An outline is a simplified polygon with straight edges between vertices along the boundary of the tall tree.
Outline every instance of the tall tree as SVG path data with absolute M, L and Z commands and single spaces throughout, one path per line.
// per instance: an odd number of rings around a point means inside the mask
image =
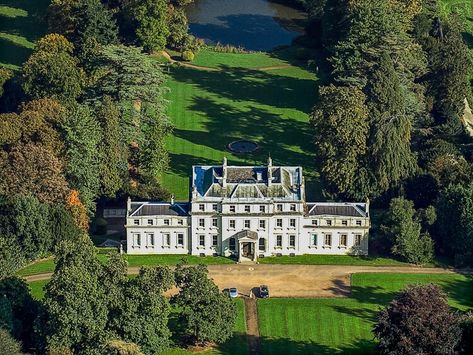
M 0 194 L 7 195 L 23 195 L 34 194 L 41 202 L 52 203 L 64 203 L 69 192 L 69 187 L 65 179 L 63 172 L 63 166 L 60 160 L 48 149 L 38 144 L 30 144 L 14 146 L 9 153 L 4 152 L 0 152 Z
M 83 86 L 85 76 L 83 71 L 78 65 L 78 61 L 73 55 L 73 45 L 63 36 L 56 34 L 49 34 L 38 41 L 32 54 L 22 68 L 23 82 L 23 88 L 26 94 L 33 98 L 39 98 L 48 97 L 56 99 L 62 102 L 69 102 L 77 98 L 81 92 Z
M 320 89 L 319 101 L 312 115 L 312 121 L 316 134 L 316 144 L 322 167 L 324 178 L 340 192 L 351 192 L 359 168 L 358 163 L 361 155 L 365 153 L 368 134 L 368 112 L 365 102 L 366 98 L 362 91 L 354 87 L 347 87 L 330 85 Z
M 458 318 L 449 308 L 446 296 L 437 285 L 410 285 L 403 291 L 384 309 L 379 313 L 377 323 L 374 328 L 374 332 L 379 341 L 378 347 L 380 354 L 453 354 L 456 346 L 460 339 L 461 331 L 458 322 Z
M 216 285 L 208 277 L 208 273 L 207 269 L 204 265 L 194 266 L 186 266 L 182 264 L 177 266 L 175 273 L 176 285 L 180 290 L 178 294 L 174 297 L 173 301 L 181 310 L 180 317 L 182 324 L 182 330 L 185 336 L 192 342 L 196 344 L 201 344 L 207 342 L 221 343 L 228 339 L 231 335 L 236 318 L 236 309 L 235 305 L 231 299 L 219 291 Z
M 140 45 L 143 46 L 146 51 L 151 52 L 157 50 L 164 49 L 166 44 L 166 40 L 169 35 L 168 20 L 168 0 L 129 0 L 126 6 L 127 10 L 131 13 L 133 18 L 136 36 Z
M 110 96 L 105 95 L 96 112 L 97 118 L 101 126 L 103 134 L 103 138 L 99 146 L 100 156 L 101 160 L 100 165 L 101 195 L 113 198 L 116 194 L 123 186 L 126 178 L 128 166 L 127 161 L 127 149 L 126 144 L 120 132 L 120 111 L 115 102 L 113 102 Z
M 401 256 L 405 260 L 411 263 L 420 264 L 424 264 L 432 260 L 433 254 L 433 242 L 429 235 L 425 233 L 421 233 L 421 224 L 419 219 L 416 215 L 416 211 L 412 202 L 403 198 L 394 198 L 391 202 L 386 221 L 381 227 L 392 244 L 392 252 L 397 255 Z
M 441 192 L 436 208 L 438 217 L 435 230 L 438 242 L 445 253 L 449 256 L 454 257 L 457 265 L 473 265 L 473 184 L 468 186 L 456 185 L 451 185 Z
M 73 105 L 68 113 L 69 113 L 62 126 L 64 133 L 66 163 L 65 168 L 65 174 L 71 188 L 76 189 L 80 192 L 81 200 L 89 211 L 95 211 L 95 206 L 94 200 L 98 195 L 100 186 L 99 171 L 100 167 L 99 164 L 100 160 L 98 146 L 102 138 L 102 134 L 99 123 L 88 107 L 84 105 Z

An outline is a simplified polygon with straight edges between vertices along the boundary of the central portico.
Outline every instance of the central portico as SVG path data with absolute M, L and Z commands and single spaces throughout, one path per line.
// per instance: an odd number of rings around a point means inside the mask
M 258 239 L 258 233 L 250 230 L 244 230 L 237 233 L 236 232 L 235 237 L 238 242 L 238 261 L 241 262 L 249 261 L 256 262 L 257 258 L 257 248 L 256 250 Z

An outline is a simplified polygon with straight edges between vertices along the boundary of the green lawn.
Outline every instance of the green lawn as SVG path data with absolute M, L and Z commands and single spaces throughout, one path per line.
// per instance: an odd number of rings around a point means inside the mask
M 275 164 L 300 165 L 304 167 L 309 200 L 319 193 L 318 179 L 308 115 L 314 102 L 317 80 L 314 74 L 303 68 L 296 66 L 291 66 L 283 69 L 263 71 L 240 68 L 230 68 L 217 72 L 209 72 L 183 67 L 172 67 L 168 84 L 170 89 L 168 114 L 175 126 L 174 134 L 167 141 L 170 157 L 170 172 L 162 177 L 163 185 L 180 200 L 187 200 L 189 192 L 189 177 L 192 165 L 203 164 L 221 164 L 224 155 L 228 158 L 230 164 L 264 164 L 270 154 Z M 249 155 L 237 156 L 226 150 L 226 144 L 239 139 L 250 139 L 256 141 L 260 147 L 257 152 Z M 223 61 L 227 57 L 227 53 L 213 53 L 215 61 Z M 233 54 L 242 58 L 253 54 Z
M 289 256 L 273 257 L 267 257 L 258 259 L 259 263 L 264 264 L 294 264 L 317 265 L 344 265 L 367 266 L 407 266 L 411 265 L 391 258 L 385 257 L 360 256 L 340 255 L 307 255 L 309 254 L 291 257 Z
M 44 287 L 50 281 L 48 280 L 43 280 L 39 281 L 35 281 L 31 282 L 28 283 L 31 293 L 32 297 L 38 300 L 42 300 L 44 297 L 44 292 L 45 294 Z
M 260 333 L 262 337 L 262 349 L 264 354 L 280 353 L 289 354 L 331 354 L 335 353 L 354 354 L 365 354 L 372 353 L 375 345 L 371 331 L 377 311 L 391 300 L 400 289 L 411 283 L 425 283 L 432 282 L 441 285 L 448 294 L 450 306 L 463 310 L 473 309 L 473 277 L 454 274 L 405 274 L 368 273 L 364 274 L 354 274 L 352 278 L 352 294 L 350 298 L 312 299 L 280 299 L 258 300 L 258 306 Z
M 47 32 L 46 15 L 47 6 L 49 5 L 50 0 L 0 0 L 0 64 L 12 69 L 18 69 L 30 54 L 35 42 Z

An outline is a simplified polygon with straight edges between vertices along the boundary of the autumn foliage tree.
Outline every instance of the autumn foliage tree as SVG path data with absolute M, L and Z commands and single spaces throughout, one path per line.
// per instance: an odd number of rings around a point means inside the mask
M 89 224 L 89 219 L 86 207 L 84 205 L 81 201 L 79 196 L 79 192 L 76 190 L 71 190 L 67 196 L 66 205 L 69 211 L 70 211 L 77 226 L 85 232 L 89 231 L 88 230 Z

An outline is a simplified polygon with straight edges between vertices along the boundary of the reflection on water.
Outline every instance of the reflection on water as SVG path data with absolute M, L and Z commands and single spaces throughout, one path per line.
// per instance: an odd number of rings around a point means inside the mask
M 196 0 L 194 4 L 188 6 L 187 11 L 191 33 L 197 37 L 205 39 L 209 43 L 215 43 L 230 44 L 236 46 L 241 46 L 249 50 L 268 50 L 282 44 L 290 44 L 292 40 L 303 32 L 303 27 L 306 17 L 303 11 L 280 4 L 266 0 Z

